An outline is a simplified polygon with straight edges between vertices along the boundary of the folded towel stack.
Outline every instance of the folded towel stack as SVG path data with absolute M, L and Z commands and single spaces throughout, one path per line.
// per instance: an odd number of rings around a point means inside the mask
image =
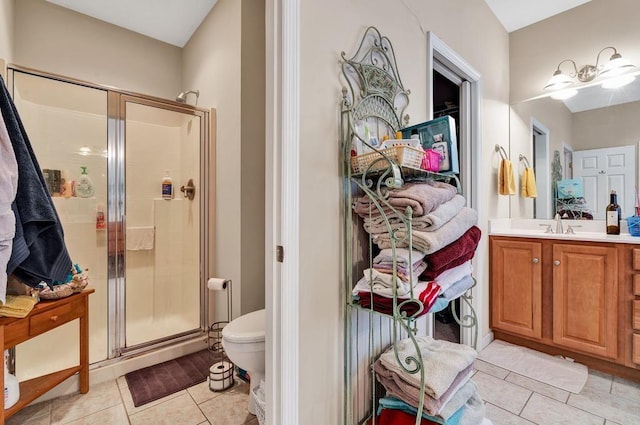
M 379 419 L 381 424 L 414 423 L 421 395 L 424 397 L 422 423 L 435 423 L 447 425 L 480 425 L 485 415 L 485 407 L 477 392 L 477 388 L 470 378 L 473 373 L 473 362 L 478 354 L 473 348 L 444 341 L 439 341 L 427 336 L 418 336 L 415 345 L 410 338 L 397 342 L 398 361 L 393 347 L 385 351 L 375 363 L 374 368 L 377 380 L 386 388 L 386 397 L 380 400 Z M 415 363 L 407 363 L 406 359 L 413 358 L 422 358 L 422 373 L 409 373 L 399 365 L 404 363 L 411 370 Z M 421 384 L 421 375 L 424 375 L 424 388 Z M 414 422 L 402 422 L 411 418 Z
M 474 283 L 470 261 L 473 257 L 481 236 L 480 230 L 476 225 L 478 217 L 477 211 L 465 206 L 466 201 L 451 185 L 440 182 L 417 182 L 405 184 L 402 188 L 389 190 L 388 195 L 381 204 L 375 205 L 367 195 L 356 199 L 352 208 L 363 220 L 364 229 L 371 234 L 371 240 L 382 250 L 373 260 L 372 268 L 365 270 L 364 276 L 353 289 L 355 300 L 362 306 L 387 314 L 393 313 L 394 294 L 400 310 L 413 317 L 445 308 L 447 303 L 465 293 Z M 453 274 L 445 272 L 455 269 Z
M 12 296 L 14 295 L 6 295 L 6 302 L 0 306 L 0 316 L 18 318 L 24 318 L 31 312 L 37 302 L 36 298 L 26 295 Z

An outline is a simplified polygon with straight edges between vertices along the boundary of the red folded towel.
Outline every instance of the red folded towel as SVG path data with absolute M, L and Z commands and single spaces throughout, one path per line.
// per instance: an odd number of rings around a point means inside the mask
M 384 314 L 393 314 L 393 299 L 369 292 L 358 292 L 359 301 L 358 304 L 365 308 L 371 308 L 372 302 L 374 310 Z M 416 296 L 422 303 L 424 307 L 419 316 L 427 313 L 431 308 L 435 302 L 440 289 L 436 282 L 432 281 L 428 283 L 428 284 L 426 289 Z M 412 316 L 418 312 L 420 306 L 416 303 L 408 303 L 403 305 L 400 310 L 407 313 L 407 316 Z M 399 299 L 396 302 L 400 303 L 405 300 Z
M 381 412 L 377 422 L 380 425 L 415 425 L 416 418 L 415 416 L 403 411 L 394 409 L 388 409 L 384 408 Z M 439 425 L 436 423 L 431 421 L 421 417 L 420 425 Z
M 444 271 L 460 265 L 473 258 L 481 237 L 481 231 L 477 226 L 473 226 L 456 241 L 433 253 L 424 257 L 423 261 L 427 262 L 427 268 L 421 276 L 421 280 L 433 280 Z

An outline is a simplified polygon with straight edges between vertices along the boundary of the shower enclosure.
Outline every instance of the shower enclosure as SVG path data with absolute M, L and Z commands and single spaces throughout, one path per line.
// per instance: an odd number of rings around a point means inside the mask
M 172 101 L 124 92 L 19 67 L 10 67 L 8 75 L 9 87 L 51 193 L 65 232 L 65 241 L 73 262 L 89 270 L 90 284 L 96 291 L 90 298 L 90 363 L 94 364 L 149 350 L 201 335 L 206 326 L 207 292 L 205 282 L 208 271 L 209 196 L 206 191 L 213 175 L 208 159 L 210 155 L 208 111 Z M 72 322 L 18 346 L 16 350 L 18 378 L 24 380 L 76 364 L 78 360 L 78 323 Z M 166 174 L 173 180 L 173 196 L 163 195 L 162 184 Z

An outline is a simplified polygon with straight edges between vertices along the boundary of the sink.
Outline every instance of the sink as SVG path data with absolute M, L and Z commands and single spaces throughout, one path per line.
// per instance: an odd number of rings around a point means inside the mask
M 545 226 L 550 225 L 552 230 L 555 230 L 556 224 L 553 220 L 529 219 L 495 219 L 489 221 L 489 235 L 497 235 L 530 238 L 555 239 L 583 241 L 593 241 L 623 243 L 633 243 L 640 244 L 640 237 L 631 236 L 626 225 L 626 221 L 621 221 L 621 235 L 607 235 L 605 231 L 605 224 L 604 220 L 562 220 L 564 233 L 547 233 Z M 574 229 L 574 234 L 567 234 L 566 231 L 569 225 Z

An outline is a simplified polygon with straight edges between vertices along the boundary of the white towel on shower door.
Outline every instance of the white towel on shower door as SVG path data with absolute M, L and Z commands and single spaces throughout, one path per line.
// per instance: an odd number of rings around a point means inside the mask
M 152 250 L 154 246 L 154 242 L 155 228 L 152 226 L 142 226 L 138 227 L 127 227 L 126 232 L 126 249 L 130 251 Z

